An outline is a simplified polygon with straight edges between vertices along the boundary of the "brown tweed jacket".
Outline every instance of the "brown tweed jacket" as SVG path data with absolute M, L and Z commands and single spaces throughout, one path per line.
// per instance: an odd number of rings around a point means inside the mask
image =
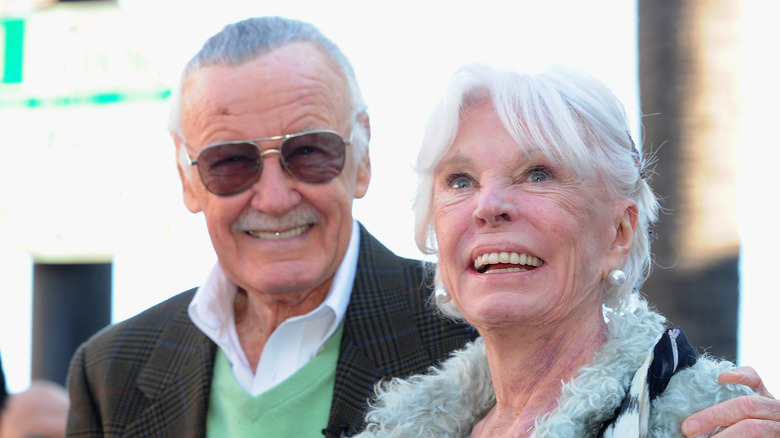
M 195 289 L 175 296 L 125 321 L 106 328 L 80 347 L 72 360 L 67 384 L 72 398 L 66 435 L 74 437 L 203 437 L 216 347 L 214 343 L 195 327 L 188 316 L 187 308 Z M 355 283 L 347 311 L 328 426 L 322 433 L 327 436 L 352 436 L 362 428 L 367 403 L 378 380 L 394 376 L 406 376 L 423 372 L 475 336 L 475 332 L 467 327 L 443 319 L 431 311 L 421 262 L 397 257 L 366 231 L 361 224 L 361 242 Z

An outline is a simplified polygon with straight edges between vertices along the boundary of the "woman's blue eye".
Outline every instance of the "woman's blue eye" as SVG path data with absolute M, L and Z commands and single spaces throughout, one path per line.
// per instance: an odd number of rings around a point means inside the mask
M 549 169 L 537 167 L 532 169 L 528 173 L 527 182 L 533 182 L 535 183 L 548 181 L 550 178 L 550 173 Z
M 465 175 L 461 174 L 455 174 L 448 177 L 447 181 L 450 188 L 457 189 L 467 188 L 472 186 L 472 180 Z

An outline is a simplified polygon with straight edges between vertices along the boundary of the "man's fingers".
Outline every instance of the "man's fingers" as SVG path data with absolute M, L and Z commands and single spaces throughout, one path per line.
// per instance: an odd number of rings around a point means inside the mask
M 776 437 L 780 427 L 780 401 L 761 396 L 742 396 L 707 408 L 689 417 L 683 422 L 682 431 L 686 437 L 693 437 L 711 434 L 717 430 L 721 429 L 717 436 L 726 438 L 730 436 L 763 437 Z M 746 435 L 733 433 L 741 431 Z
M 713 435 L 716 438 L 768 438 L 780 436 L 780 423 L 775 421 L 750 419 L 742 421 Z
M 729 372 L 723 373 L 718 376 L 718 384 L 741 384 L 749 387 L 765 397 L 774 398 L 772 395 L 764 385 L 762 380 L 756 371 L 752 367 L 746 366 L 741 366 Z

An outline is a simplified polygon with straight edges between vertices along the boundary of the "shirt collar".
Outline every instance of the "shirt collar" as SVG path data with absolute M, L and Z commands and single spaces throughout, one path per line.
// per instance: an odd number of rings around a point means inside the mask
M 346 254 L 335 275 L 327 296 L 319 306 L 307 314 L 292 318 L 284 322 L 272 335 L 269 342 L 286 344 L 289 340 L 295 344 L 284 347 L 288 351 L 295 350 L 298 362 L 288 374 L 292 374 L 314 357 L 342 322 L 349 302 L 355 277 L 359 252 L 360 233 L 357 221 L 353 219 L 352 232 Z M 198 288 L 189 306 L 189 315 L 194 324 L 223 350 L 233 366 L 238 382 L 249 392 L 256 392 L 249 389 L 259 387 L 248 380 L 255 380 L 255 370 L 250 370 L 236 333 L 233 304 L 238 287 L 226 277 L 218 261 L 208 275 L 203 285 Z M 291 328 L 305 322 L 324 317 L 329 320 L 326 329 L 306 332 L 301 335 L 290 336 Z M 260 369 L 265 358 L 261 357 Z M 284 361 L 288 366 L 290 361 Z

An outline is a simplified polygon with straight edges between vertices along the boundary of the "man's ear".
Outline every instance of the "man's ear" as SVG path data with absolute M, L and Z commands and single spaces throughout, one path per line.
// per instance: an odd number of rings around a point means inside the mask
M 359 124 L 363 127 L 366 134 L 366 139 L 367 145 L 370 140 L 371 136 L 370 120 L 367 112 L 363 111 L 357 115 L 356 120 Z
M 367 192 L 369 186 L 371 175 L 371 165 L 368 151 L 365 151 L 364 155 L 356 170 L 356 175 L 355 198 L 362 198 Z
M 364 111 L 357 115 L 357 121 L 363 128 L 366 134 L 366 149 L 360 163 L 358 165 L 356 171 L 356 184 L 354 198 L 362 198 L 367 192 L 369 186 L 371 175 L 371 166 L 368 148 L 368 144 L 371 134 L 370 123 L 368 114 Z
M 203 210 L 198 195 L 198 189 L 197 184 L 194 166 L 190 166 L 188 153 L 184 144 L 176 135 L 172 135 L 175 144 L 177 163 L 177 168 L 182 185 L 184 205 L 193 213 L 197 213 Z

